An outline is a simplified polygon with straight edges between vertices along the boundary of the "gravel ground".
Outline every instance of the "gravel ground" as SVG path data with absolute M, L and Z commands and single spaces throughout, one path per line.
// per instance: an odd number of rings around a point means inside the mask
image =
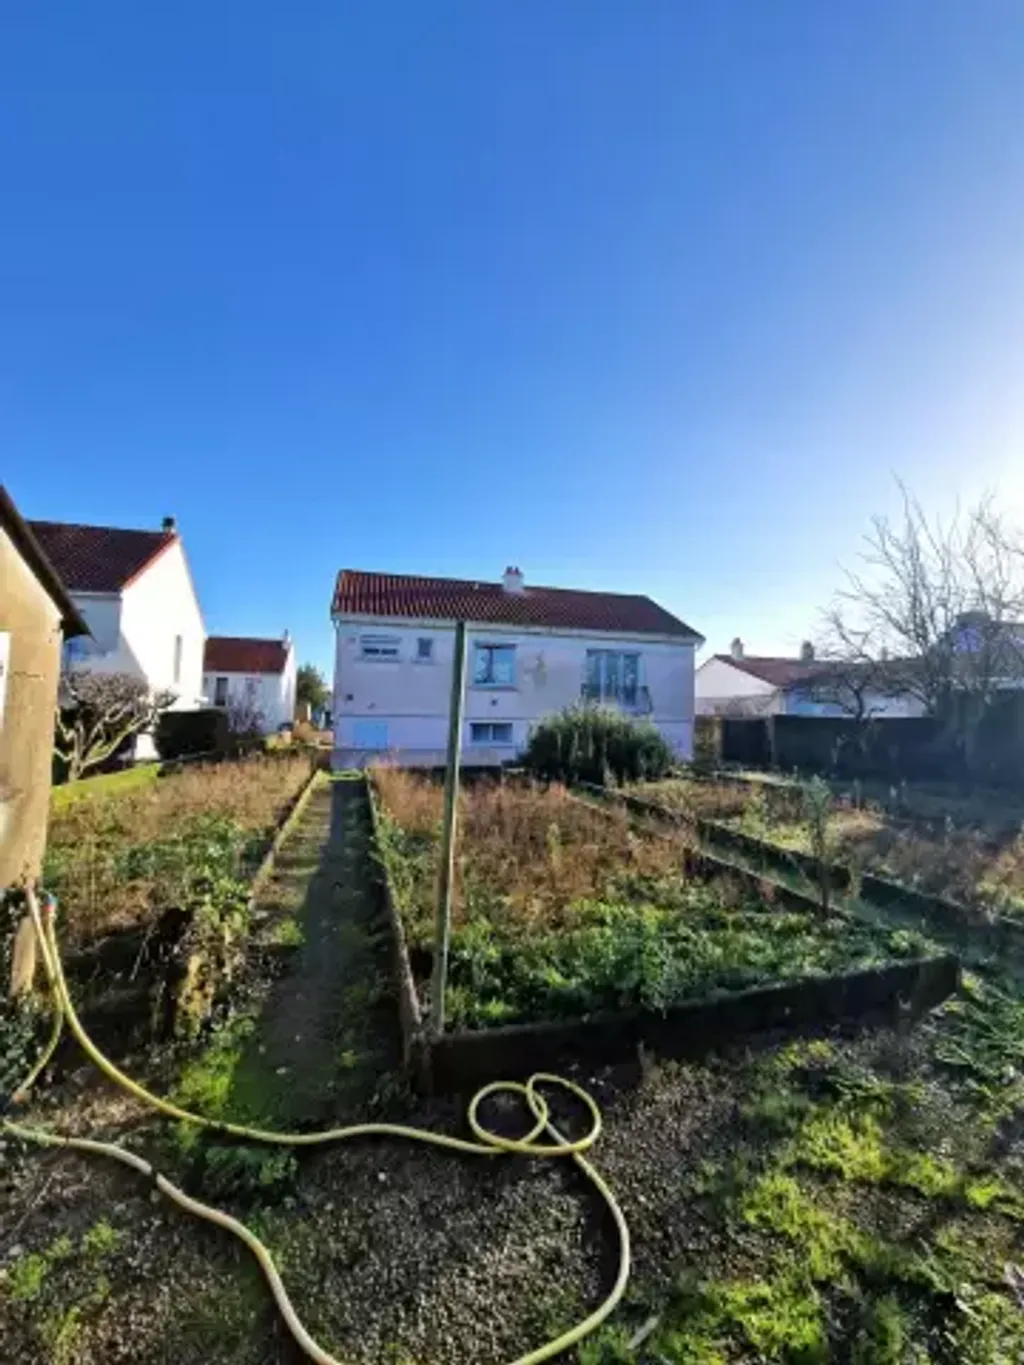
M 571 1161 L 466 1157 L 403 1141 L 362 1140 L 302 1153 L 293 1185 L 269 1200 L 216 1199 L 253 1225 L 274 1251 L 300 1314 L 316 1338 L 345 1361 L 405 1365 L 498 1365 L 563 1331 L 595 1307 L 611 1285 L 616 1265 L 616 1233 L 601 1201 Z M 132 1173 L 96 1159 L 7 1145 L 0 1155 L 0 1358 L 36 1365 L 154 1365 L 185 1360 L 218 1365 L 267 1365 L 298 1360 L 249 1256 L 232 1237 L 179 1212 Z M 301 1123 L 381 1117 L 447 1132 L 466 1132 L 462 1102 L 414 1100 L 388 1066 L 394 1051 L 394 1013 L 380 997 L 380 956 L 375 899 L 366 893 L 366 824 L 352 800 L 358 790 L 341 785 L 312 803 L 266 896 L 271 921 L 293 913 L 304 939 L 284 974 L 271 983 L 241 1074 L 272 1112 Z M 633 1287 L 651 1301 L 678 1267 L 728 1255 L 697 1210 L 685 1183 L 705 1156 L 729 1150 L 737 1105 L 727 1063 L 644 1065 L 578 1076 L 602 1106 L 606 1126 L 592 1157 L 619 1197 L 633 1240 Z M 84 1065 L 36 1103 L 23 1121 L 120 1140 L 173 1161 L 167 1127 Z M 522 1131 L 526 1119 L 495 1100 L 485 1117 L 508 1131 Z M 637 1298 L 622 1319 L 640 1321 L 645 1311 Z M 555 1118 L 568 1128 L 581 1118 L 558 1107 Z M 321 1113 L 323 1093 L 329 1093 L 331 1114 Z M 128 1068 L 144 1075 L 145 1058 Z
M 562 1331 L 598 1303 L 615 1273 L 615 1228 L 573 1162 L 469 1158 L 407 1143 L 366 1140 L 308 1155 L 286 1204 L 260 1208 L 221 1201 L 256 1225 L 279 1257 L 299 1311 L 315 1336 L 346 1361 L 403 1361 L 444 1365 L 502 1362 Z M 90 1292 L 74 1259 L 57 1265 L 43 1294 L 31 1303 L 13 1303 L 0 1288 L 0 1335 L 24 1362 L 159 1362 L 192 1358 L 235 1364 L 293 1360 L 261 1284 L 233 1239 L 186 1217 L 153 1196 L 131 1174 L 79 1156 L 29 1153 L 5 1165 L 0 1263 L 7 1267 L 68 1231 L 77 1240 L 102 1216 L 125 1236 L 101 1270 L 112 1284 L 106 1299 L 82 1308 L 83 1328 L 63 1358 L 39 1338 L 60 1305 L 83 1304 Z M 585 1077 L 605 1110 L 606 1126 L 594 1159 L 619 1196 L 633 1235 L 634 1279 L 648 1288 L 661 1282 L 670 1263 L 700 1251 L 703 1233 L 685 1194 L 683 1179 L 708 1148 L 727 1140 L 732 1104 L 717 1075 L 703 1067 L 674 1067 L 639 1083 L 622 1074 Z M 61 1125 L 75 1131 L 124 1130 L 139 1118 L 131 1105 L 90 1095 L 61 1110 Z M 461 1131 L 456 1105 L 439 1103 L 407 1113 L 410 1122 Z

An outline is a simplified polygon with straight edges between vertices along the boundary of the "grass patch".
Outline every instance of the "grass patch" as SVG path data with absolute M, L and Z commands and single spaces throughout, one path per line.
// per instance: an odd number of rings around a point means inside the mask
M 102 1217 L 77 1238 L 64 1233 L 40 1251 L 22 1255 L 0 1276 L 0 1300 L 6 1299 L 18 1328 L 37 1353 L 32 1358 L 45 1360 L 51 1365 L 72 1365 L 78 1358 L 79 1343 L 91 1324 L 100 1316 L 112 1294 L 113 1264 L 125 1243 L 125 1233 Z
M 151 786 L 160 778 L 162 764 L 156 761 L 151 763 L 141 763 L 120 771 L 106 773 L 53 787 L 51 791 L 51 814 L 64 810 L 70 805 L 81 800 L 125 794 L 131 791 Z

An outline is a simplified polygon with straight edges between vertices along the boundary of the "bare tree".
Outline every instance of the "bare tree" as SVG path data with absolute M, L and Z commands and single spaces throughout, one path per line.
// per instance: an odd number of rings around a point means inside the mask
M 848 671 L 857 666 L 874 690 L 917 698 L 928 714 L 945 719 L 962 740 L 968 764 L 972 763 L 978 724 L 998 690 L 1024 680 L 1024 553 L 1019 534 L 1003 520 L 990 497 L 946 521 L 929 519 L 919 503 L 901 483 L 903 506 L 901 518 L 875 517 L 859 570 L 847 574 L 847 583 L 828 614 L 829 630 Z
M 265 727 L 265 717 L 252 694 L 247 692 L 229 698 L 227 710 L 229 732 L 234 736 L 240 738 L 254 738 L 263 734 Z
M 875 649 L 870 630 L 853 627 L 838 606 L 825 613 L 825 629 L 815 652 L 813 670 L 801 686 L 811 700 L 830 706 L 860 725 L 866 726 L 884 711 L 887 700 L 904 692 L 899 670 L 891 661 L 885 648 Z
M 176 696 L 170 691 L 151 692 L 145 681 L 131 674 L 120 672 L 108 673 L 74 670 L 62 676 L 59 689 L 56 716 L 55 751 L 67 765 L 69 780 L 76 780 L 87 770 L 106 760 L 131 736 L 152 726 L 160 712 L 172 704 Z

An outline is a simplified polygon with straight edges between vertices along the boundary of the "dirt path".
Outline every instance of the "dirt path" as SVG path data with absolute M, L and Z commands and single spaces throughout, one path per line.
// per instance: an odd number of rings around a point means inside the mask
M 387 936 L 368 871 L 370 828 L 363 783 L 339 779 L 315 792 L 257 905 L 257 914 L 267 916 L 270 938 L 300 943 L 266 999 L 232 1086 L 243 1098 L 259 1088 L 265 1117 L 313 1127 L 364 1112 L 380 1081 L 396 1067 L 400 1053 L 397 1022 L 389 988 Z

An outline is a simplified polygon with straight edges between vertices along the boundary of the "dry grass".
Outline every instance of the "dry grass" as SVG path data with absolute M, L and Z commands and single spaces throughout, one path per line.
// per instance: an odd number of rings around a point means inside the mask
M 576 799 L 559 786 L 538 787 L 480 783 L 460 792 L 458 870 L 453 909 L 453 923 L 464 923 L 470 898 L 476 911 L 487 900 L 509 928 L 558 927 L 572 917 L 572 904 L 590 898 L 602 898 L 631 878 L 682 875 L 679 845 L 635 831 L 623 810 L 604 812 Z M 406 855 L 418 848 L 420 856 L 409 859 L 417 869 L 412 903 L 429 907 L 437 874 L 437 836 L 443 814 L 443 789 L 431 780 L 394 767 L 380 766 L 373 771 L 385 808 L 410 841 Z
M 910 886 L 1001 913 L 1024 914 L 1024 831 L 1012 817 L 1016 808 L 1011 798 L 1002 812 L 988 797 L 983 807 L 974 798 L 966 798 L 958 813 L 946 795 L 943 820 L 933 813 L 914 815 L 909 793 L 899 814 L 872 802 L 859 808 L 838 797 L 829 821 L 829 840 L 836 860 L 866 871 L 880 872 Z M 791 849 L 810 852 L 809 828 L 802 812 L 800 788 L 789 784 L 697 783 L 675 778 L 661 783 L 641 784 L 630 790 L 679 813 L 685 820 L 700 817 L 722 820 L 750 834 Z
M 279 758 L 256 757 L 236 762 L 197 765 L 163 778 L 151 786 L 79 800 L 51 813 L 45 873 L 47 884 L 60 898 L 64 940 L 79 943 L 97 935 L 134 924 L 167 905 L 159 876 L 133 873 L 131 851 L 206 828 L 231 826 L 256 848 L 309 775 L 310 765 L 305 754 Z

